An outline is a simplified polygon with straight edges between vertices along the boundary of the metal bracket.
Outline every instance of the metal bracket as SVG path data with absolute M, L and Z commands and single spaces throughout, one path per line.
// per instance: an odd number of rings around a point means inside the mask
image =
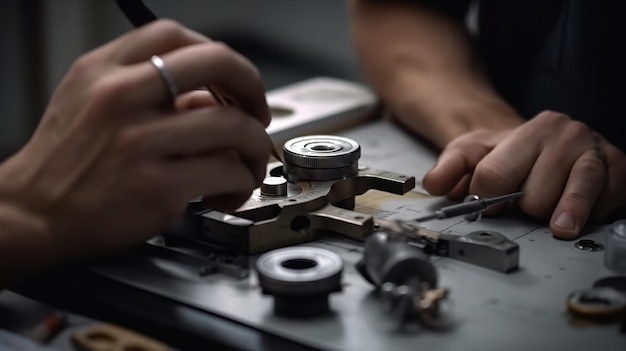
M 491 231 L 478 231 L 463 235 L 446 234 L 424 228 L 414 222 L 376 220 L 379 229 L 405 237 L 407 241 L 422 247 L 426 253 L 438 256 L 447 257 L 497 271 L 507 273 L 519 268 L 519 245 L 499 233 Z
M 286 196 L 265 196 L 257 189 L 248 201 L 233 213 L 225 213 L 212 210 L 195 212 L 192 221 L 201 221 L 190 225 L 179 226 L 173 233 L 184 236 L 192 240 L 211 243 L 229 251 L 246 254 L 253 254 L 314 240 L 325 232 L 337 232 L 362 241 L 375 230 L 373 216 L 353 211 L 356 197 L 371 189 L 402 195 L 415 187 L 415 177 L 390 172 L 362 167 L 357 175 L 338 180 L 322 181 L 301 181 L 289 183 Z M 268 176 L 282 174 L 282 164 L 276 163 L 269 166 Z

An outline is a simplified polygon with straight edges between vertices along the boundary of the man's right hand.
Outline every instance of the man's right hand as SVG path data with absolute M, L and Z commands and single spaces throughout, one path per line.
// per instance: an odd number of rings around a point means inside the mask
M 516 128 L 502 131 L 486 130 L 477 130 L 461 136 L 449 143 L 442 153 L 437 164 L 424 178 L 423 183 L 426 190 L 435 195 L 447 195 L 456 199 L 470 193 L 487 197 L 500 195 L 520 190 L 526 193 L 518 202 L 520 208 L 529 215 L 539 218 L 550 218 L 550 229 L 557 238 L 574 239 L 589 219 L 602 220 L 613 211 L 626 205 L 626 155 L 580 122 L 572 120 L 564 114 L 546 111 Z

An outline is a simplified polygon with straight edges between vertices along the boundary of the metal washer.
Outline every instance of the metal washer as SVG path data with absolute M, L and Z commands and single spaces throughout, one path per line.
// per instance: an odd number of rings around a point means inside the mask
M 271 251 L 260 256 L 256 263 L 260 283 L 264 291 L 272 294 L 289 295 L 309 295 L 336 291 L 340 283 L 343 264 L 341 257 L 331 251 L 313 247 L 295 246 Z M 298 262 L 302 263 L 301 267 L 290 267 L 289 263 L 297 264 Z
M 341 291 L 341 276 L 343 268 L 343 262 L 339 256 L 331 251 L 310 247 L 290 247 L 288 248 L 274 250 L 261 256 L 257 261 L 257 270 L 260 284 L 263 293 L 274 297 L 274 312 L 278 315 L 289 317 L 303 318 L 328 312 L 329 308 L 328 294 Z

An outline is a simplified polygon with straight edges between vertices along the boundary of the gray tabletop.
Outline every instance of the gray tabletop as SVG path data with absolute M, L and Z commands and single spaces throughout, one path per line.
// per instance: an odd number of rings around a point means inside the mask
M 502 217 L 485 219 L 471 223 L 456 219 L 428 222 L 425 227 L 451 234 L 465 234 L 478 229 L 499 231 L 520 245 L 520 269 L 514 273 L 504 274 L 449 259 L 435 259 L 442 285 L 450 289 L 457 322 L 456 328 L 446 332 L 423 330 L 399 331 L 386 313 L 372 288 L 356 271 L 354 266 L 363 253 L 361 243 L 337 235 L 304 245 L 324 248 L 338 253 L 344 260 L 343 292 L 331 294 L 330 302 L 333 313 L 320 318 L 290 319 L 276 316 L 272 311 L 273 298 L 261 294 L 256 275 L 240 280 L 216 274 L 201 278 L 180 279 L 180 275 L 164 275 L 157 272 L 176 272 L 177 264 L 155 258 L 146 264 L 160 269 L 109 265 L 97 268 L 98 272 L 123 282 L 254 327 L 326 350 L 545 350 L 550 349 L 587 350 L 594 348 L 601 350 L 623 350 L 626 345 L 626 336 L 619 333 L 617 324 L 594 324 L 575 322 L 566 311 L 566 298 L 572 291 L 590 288 L 595 281 L 612 274 L 603 265 L 603 252 L 577 251 L 573 242 L 554 239 L 544 224 L 515 218 Z M 418 181 L 434 163 L 437 155 L 390 122 L 378 121 L 341 133 L 361 143 L 363 154 L 359 164 L 416 176 Z M 400 218 L 413 216 L 416 212 L 430 209 L 442 203 L 443 199 L 423 196 L 419 183 L 414 194 L 385 201 L 358 201 L 357 209 Z M 588 228 L 587 238 L 604 244 L 606 235 L 602 227 Z

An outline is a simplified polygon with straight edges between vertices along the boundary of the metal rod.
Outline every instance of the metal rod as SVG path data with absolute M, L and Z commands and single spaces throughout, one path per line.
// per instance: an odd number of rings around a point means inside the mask
M 413 221 L 419 222 L 423 222 L 435 219 L 442 219 L 464 215 L 482 211 L 488 207 L 496 204 L 503 203 L 522 196 L 525 192 L 516 192 L 510 194 L 489 198 L 483 198 L 477 197 L 477 199 L 472 201 L 472 200 L 449 206 L 443 207 L 433 213 L 413 219 Z

